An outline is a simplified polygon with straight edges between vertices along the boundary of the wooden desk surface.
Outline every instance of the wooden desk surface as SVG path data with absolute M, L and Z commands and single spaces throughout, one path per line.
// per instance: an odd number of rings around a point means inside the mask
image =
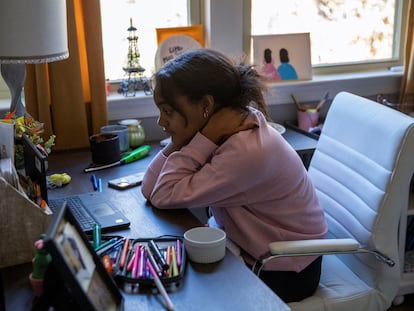
M 187 268 L 181 286 L 169 294 L 176 310 L 291 310 L 281 300 L 236 257 L 227 251 L 225 258 L 221 262 L 210 264 L 198 264 L 188 261 Z M 115 234 L 138 238 L 153 237 L 165 234 L 182 235 L 189 228 L 202 225 L 198 219 L 186 209 L 178 210 L 158 210 L 148 205 L 140 192 L 140 187 L 122 191 L 112 189 L 107 186 L 108 180 L 145 170 L 151 158 L 150 156 L 137 162 L 94 172 L 103 182 L 103 191 L 111 193 L 115 202 L 131 221 L 131 227 L 126 230 L 116 232 Z M 91 156 L 89 150 L 75 152 L 59 153 L 53 153 L 49 158 L 49 174 L 67 172 L 72 178 L 71 183 L 59 189 L 49 191 L 49 197 L 56 197 L 93 191 L 89 173 L 84 173 L 83 169 L 90 163 Z M 2 269 L 1 274 L 5 299 L 5 310 L 29 310 L 34 297 L 28 281 L 28 276 L 32 269 L 31 263 Z M 162 297 L 156 293 L 150 293 L 126 294 L 122 292 L 125 299 L 125 310 L 165 310 Z M 155 155 L 160 148 L 156 143 L 152 150 L 151 155 Z

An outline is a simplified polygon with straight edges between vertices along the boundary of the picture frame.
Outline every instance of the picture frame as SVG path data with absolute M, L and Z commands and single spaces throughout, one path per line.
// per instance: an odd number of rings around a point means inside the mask
M 310 33 L 295 33 L 293 34 L 263 35 L 252 36 L 253 56 L 252 63 L 260 74 L 269 82 L 282 82 L 288 80 L 312 80 L 312 69 L 310 43 Z
M 165 40 L 169 38 L 170 37 L 178 35 L 185 35 L 190 37 L 197 41 L 203 48 L 204 44 L 204 41 L 203 26 L 200 24 L 191 26 L 174 27 L 160 28 L 156 28 L 156 32 L 157 42 L 158 46 Z
M 97 311 L 101 310 L 114 311 L 119 311 L 124 309 L 124 300 L 122 295 L 115 282 L 105 269 L 100 259 L 94 250 L 86 235 L 82 230 L 69 208 L 67 208 L 65 203 L 56 214 L 55 213 L 44 239 L 44 247 L 50 254 L 52 258 L 52 262 L 55 267 L 59 267 L 59 275 L 65 284 L 70 289 L 71 297 L 83 310 Z

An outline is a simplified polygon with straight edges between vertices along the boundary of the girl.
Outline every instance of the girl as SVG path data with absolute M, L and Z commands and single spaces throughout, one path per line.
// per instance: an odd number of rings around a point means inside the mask
M 267 123 L 268 117 L 260 78 L 253 68 L 246 66 L 235 66 L 222 53 L 209 49 L 201 49 L 183 53 L 165 65 L 155 76 L 154 100 L 160 112 L 158 123 L 171 138 L 171 142 L 157 154 L 147 169 L 142 185 L 142 194 L 156 207 L 162 209 L 209 207 L 216 223 L 225 230 L 228 238 L 240 248 L 242 257 L 248 266 L 252 266 L 256 260 L 268 250 L 268 243 L 273 241 L 321 238 L 326 233 L 327 227 L 312 184 L 298 155 L 278 132 Z M 313 294 L 319 282 L 321 265 L 321 257 L 293 257 L 276 259 L 266 264 L 260 276 L 285 302 L 301 300 Z

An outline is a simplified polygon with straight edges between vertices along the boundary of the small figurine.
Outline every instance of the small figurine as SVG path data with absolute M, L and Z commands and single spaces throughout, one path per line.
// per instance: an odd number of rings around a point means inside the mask
M 40 235 L 40 239 L 35 242 L 34 245 L 36 249 L 36 254 L 33 260 L 33 272 L 30 274 L 29 279 L 36 296 L 38 297 L 42 296 L 43 292 L 43 279 L 47 268 L 51 260 L 50 254 L 43 248 L 43 244 L 44 234 Z

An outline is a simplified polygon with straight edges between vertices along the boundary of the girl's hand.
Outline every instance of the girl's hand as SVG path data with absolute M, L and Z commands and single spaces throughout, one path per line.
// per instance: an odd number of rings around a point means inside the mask
M 255 121 L 246 121 L 247 116 L 248 118 L 249 112 L 247 111 L 241 111 L 229 108 L 223 108 L 216 112 L 212 115 L 207 123 L 201 131 L 201 133 L 209 139 L 216 144 L 220 144 L 225 140 L 232 135 L 244 130 L 252 129 L 259 126 Z

